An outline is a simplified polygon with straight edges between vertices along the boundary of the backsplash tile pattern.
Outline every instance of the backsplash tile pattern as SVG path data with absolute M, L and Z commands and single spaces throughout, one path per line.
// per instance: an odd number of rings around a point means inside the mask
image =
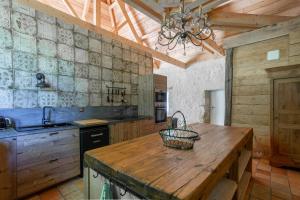
M 105 38 L 98 34 L 74 25 L 66 23 L 61 20 L 17 3 L 17 0 L 0 0 L 0 108 L 37 108 L 45 106 L 64 107 L 71 107 L 76 106 L 80 107 L 93 106 L 120 106 L 119 97 L 115 94 L 113 103 L 107 101 L 107 86 L 126 87 L 126 95 L 127 105 L 137 105 L 137 98 L 138 76 L 147 73 L 152 73 L 152 56 L 131 48 L 117 41 Z M 46 77 L 46 82 L 52 87 L 41 89 L 36 87 L 36 73 L 44 73 Z

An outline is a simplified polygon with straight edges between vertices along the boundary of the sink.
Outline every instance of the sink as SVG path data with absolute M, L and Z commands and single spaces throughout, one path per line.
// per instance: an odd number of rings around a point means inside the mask
M 67 126 L 73 125 L 69 123 L 53 123 L 53 124 L 37 125 L 30 126 L 16 127 L 15 130 L 19 132 L 33 131 L 37 130 L 41 130 L 51 128 L 55 128 Z

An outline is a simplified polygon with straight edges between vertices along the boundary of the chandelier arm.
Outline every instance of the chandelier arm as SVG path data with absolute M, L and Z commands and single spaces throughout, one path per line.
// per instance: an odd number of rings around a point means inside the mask
M 173 44 L 173 42 L 177 37 L 180 38 L 178 36 L 181 34 L 177 33 L 173 38 L 169 40 L 169 42 L 163 44 L 163 42 L 162 44 L 160 40 L 158 40 L 158 43 L 163 46 L 169 46 L 172 42 Z M 178 39 L 177 38 L 177 40 L 178 40 Z
M 168 50 L 173 50 L 177 45 L 180 37 L 177 37 L 177 39 L 174 46 L 170 48 L 170 46 L 168 45 Z M 173 44 L 172 43 L 174 40 L 170 43 L 169 44 Z
M 194 43 L 193 39 L 192 38 L 193 36 L 196 40 L 197 38 L 193 35 L 187 34 L 189 35 L 187 35 L 189 39 L 192 43 L 193 44 L 196 46 L 202 46 L 202 42 L 200 39 L 200 44 L 198 44 Z

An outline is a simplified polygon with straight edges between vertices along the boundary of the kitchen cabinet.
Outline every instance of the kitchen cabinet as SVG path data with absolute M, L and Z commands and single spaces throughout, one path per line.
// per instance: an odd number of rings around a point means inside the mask
M 109 136 L 110 134 L 110 144 L 113 144 L 121 142 L 139 137 L 154 133 L 164 128 L 167 128 L 167 122 L 163 123 L 155 123 L 153 119 L 142 119 L 144 120 L 139 120 L 126 122 L 122 122 L 110 125 L 109 127 L 110 131 Z
M 11 137 L 13 138 L 8 138 L 0 139 L 0 200 L 11 200 L 16 198 L 16 137 Z
M 17 197 L 20 198 L 41 190 L 48 187 L 71 178 L 80 174 L 80 154 L 79 129 L 71 129 L 69 130 L 65 130 L 18 136 L 17 141 Z

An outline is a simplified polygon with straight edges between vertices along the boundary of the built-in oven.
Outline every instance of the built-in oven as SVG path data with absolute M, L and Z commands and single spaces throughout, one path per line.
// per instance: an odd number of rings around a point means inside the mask
M 96 126 L 84 127 L 80 128 L 80 165 L 81 177 L 83 174 L 83 165 L 84 155 L 85 151 L 86 151 L 101 147 L 108 145 L 109 145 L 109 130 L 107 125 L 102 125 L 104 126 Z
M 155 93 L 155 102 L 167 102 L 167 92 L 166 91 L 156 90 Z
M 156 106 L 155 109 L 155 122 L 157 123 L 166 122 L 167 120 L 167 109 L 164 105 L 163 107 Z

